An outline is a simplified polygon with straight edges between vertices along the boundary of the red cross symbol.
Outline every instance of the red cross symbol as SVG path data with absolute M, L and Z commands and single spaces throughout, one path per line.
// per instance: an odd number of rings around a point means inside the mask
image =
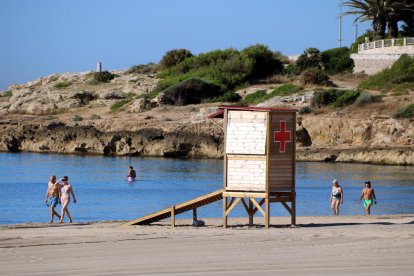
M 291 142 L 291 131 L 286 131 L 286 121 L 282 120 L 280 122 L 280 131 L 274 131 L 274 142 L 279 142 L 279 152 L 284 153 L 286 148 L 286 142 Z

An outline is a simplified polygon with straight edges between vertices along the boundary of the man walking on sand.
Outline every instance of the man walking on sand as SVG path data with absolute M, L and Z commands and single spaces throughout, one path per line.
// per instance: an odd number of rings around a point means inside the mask
M 364 201 L 363 202 L 365 209 L 367 215 L 370 215 L 370 209 L 372 205 L 377 203 L 375 194 L 374 190 L 371 186 L 371 182 L 366 180 L 364 189 L 363 189 L 359 200 L 360 202 L 363 197 Z

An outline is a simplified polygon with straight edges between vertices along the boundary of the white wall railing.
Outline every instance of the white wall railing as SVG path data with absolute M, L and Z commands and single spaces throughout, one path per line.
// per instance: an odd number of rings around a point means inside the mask
M 358 53 L 368 50 L 379 48 L 391 47 L 396 46 L 405 46 L 414 45 L 414 37 L 405 37 L 407 38 L 392 39 L 388 39 L 378 40 L 371 42 L 363 43 L 358 45 Z

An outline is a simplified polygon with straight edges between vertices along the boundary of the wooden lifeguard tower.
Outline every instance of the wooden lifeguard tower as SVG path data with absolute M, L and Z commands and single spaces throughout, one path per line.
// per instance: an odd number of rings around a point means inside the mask
M 296 155 L 296 109 L 286 108 L 220 106 L 219 111 L 208 116 L 212 121 L 220 125 L 214 118 L 223 118 L 224 140 L 224 178 L 223 201 L 223 227 L 227 227 L 227 217 L 240 201 L 248 213 L 249 219 L 249 225 L 253 225 L 254 214 L 258 211 L 264 216 L 266 229 L 270 223 L 270 202 L 280 202 L 291 215 L 291 224 L 296 225 L 295 159 Z

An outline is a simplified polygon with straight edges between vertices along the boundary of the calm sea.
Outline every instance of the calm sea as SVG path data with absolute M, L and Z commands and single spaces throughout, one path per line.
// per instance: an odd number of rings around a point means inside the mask
M 10 153 L 0 153 L 0 224 L 8 224 L 28 222 L 48 222 L 49 213 L 44 201 L 49 176 L 54 174 L 58 177 L 65 175 L 69 176 L 69 182 L 73 185 L 77 203 L 68 205 L 74 221 L 124 220 L 132 219 L 222 188 L 222 160 L 193 160 L 150 158 L 121 157 L 81 156 L 27 153 L 14 154 Z M 297 166 L 297 216 L 318 216 L 331 214 L 329 203 L 332 179 L 337 178 L 344 189 L 345 201 L 340 212 L 345 215 L 363 215 L 363 206 L 357 202 L 365 180 L 371 180 L 379 202 L 373 209 L 373 214 L 395 214 L 414 213 L 414 168 L 410 167 L 300 162 Z M 198 213 L 200 218 L 222 216 L 222 202 L 218 202 L 199 208 Z M 288 216 L 287 211 L 279 204 L 271 204 L 271 216 Z M 127 168 L 130 164 L 137 170 L 138 180 L 132 183 L 126 181 Z M 241 206 L 233 211 L 231 216 L 247 216 Z M 192 217 L 190 212 L 179 217 Z

